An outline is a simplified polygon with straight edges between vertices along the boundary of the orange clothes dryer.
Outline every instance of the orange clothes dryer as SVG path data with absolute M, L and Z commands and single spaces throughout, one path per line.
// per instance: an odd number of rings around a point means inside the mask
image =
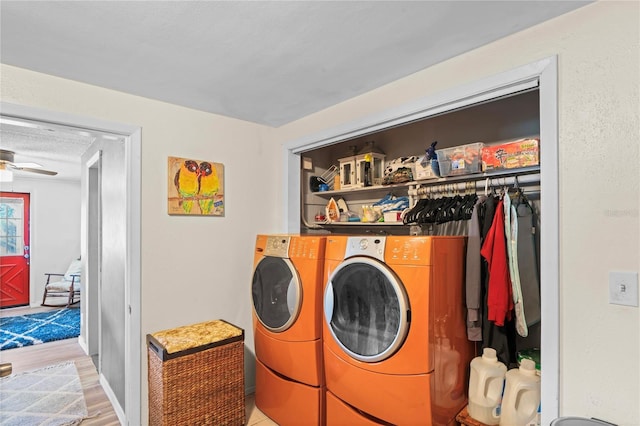
M 328 236 L 326 246 L 323 336 L 323 350 L 326 384 L 326 425 L 454 425 L 456 415 L 467 403 L 468 365 L 475 354 L 473 343 L 467 340 L 463 286 L 465 237 L 396 236 L 376 237 Z
M 255 248 L 252 287 L 253 319 L 256 359 L 256 380 L 255 401 L 258 408 L 281 426 L 306 424 L 313 425 L 324 424 L 324 407 L 325 387 L 322 354 L 322 315 L 323 267 L 326 236 L 258 235 Z

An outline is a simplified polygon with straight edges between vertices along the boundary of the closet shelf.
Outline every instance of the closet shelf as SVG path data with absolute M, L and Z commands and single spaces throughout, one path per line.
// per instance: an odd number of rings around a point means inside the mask
M 386 185 L 378 185 L 366 187 L 357 187 L 345 189 L 337 190 L 325 191 L 313 192 L 313 195 L 315 195 L 328 198 L 337 195 L 359 194 L 364 193 L 381 193 L 385 194 L 399 188 L 405 190 L 409 186 L 417 182 L 406 182 L 406 183 Z
M 398 222 L 317 222 L 313 224 L 323 227 L 330 227 L 335 226 L 339 227 L 346 226 L 367 226 L 371 227 L 372 226 L 376 227 L 385 226 L 407 226 L 402 222 Z
M 343 195 L 367 193 L 381 193 L 385 194 L 391 192 L 395 189 L 399 189 L 406 190 L 407 187 L 419 185 L 423 187 L 428 186 L 435 186 L 445 184 L 470 182 L 491 179 L 502 178 L 535 174 L 540 172 L 540 166 L 534 166 L 525 168 L 498 170 L 465 175 L 445 177 L 434 179 L 428 179 L 397 184 L 350 188 L 341 190 L 323 191 L 312 193 L 315 195 L 328 198 L 337 195 Z M 360 223 L 363 224 L 372 225 L 372 223 Z

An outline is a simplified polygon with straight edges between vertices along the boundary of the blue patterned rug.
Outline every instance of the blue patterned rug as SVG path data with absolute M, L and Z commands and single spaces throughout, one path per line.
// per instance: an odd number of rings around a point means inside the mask
M 68 339 L 79 336 L 80 332 L 80 309 L 66 309 L 56 310 L 32 314 L 0 318 L 0 350 L 4 350 L 38 344 L 58 340 Z

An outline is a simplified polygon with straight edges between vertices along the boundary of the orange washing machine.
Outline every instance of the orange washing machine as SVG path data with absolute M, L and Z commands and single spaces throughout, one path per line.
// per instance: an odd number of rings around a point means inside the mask
M 254 270 L 252 282 L 253 319 L 256 361 L 256 379 L 255 402 L 258 408 L 281 426 L 306 424 L 313 425 L 324 425 L 324 399 L 325 388 L 322 355 L 322 310 L 323 270 L 326 236 L 257 235 L 254 257 Z
M 323 337 L 323 351 L 326 385 L 326 425 L 455 425 L 455 416 L 467 403 L 468 366 L 475 353 L 474 344 L 467 340 L 465 319 L 464 276 L 465 237 L 391 236 L 328 236 L 326 244 Z

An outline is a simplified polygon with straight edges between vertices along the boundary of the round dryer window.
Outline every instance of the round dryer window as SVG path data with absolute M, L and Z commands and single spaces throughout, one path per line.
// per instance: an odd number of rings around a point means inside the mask
M 334 271 L 326 287 L 324 303 L 325 318 L 334 339 L 350 357 L 367 362 L 376 362 L 392 356 L 403 343 L 409 328 L 409 306 L 405 290 L 398 277 L 384 264 L 368 257 L 353 257 L 341 263 Z
M 264 256 L 258 263 L 253 274 L 252 291 L 253 305 L 257 318 L 269 330 L 275 332 L 281 332 L 289 328 L 295 321 L 300 310 L 302 295 L 301 284 L 297 273 L 291 261 L 287 259 L 268 256 Z

